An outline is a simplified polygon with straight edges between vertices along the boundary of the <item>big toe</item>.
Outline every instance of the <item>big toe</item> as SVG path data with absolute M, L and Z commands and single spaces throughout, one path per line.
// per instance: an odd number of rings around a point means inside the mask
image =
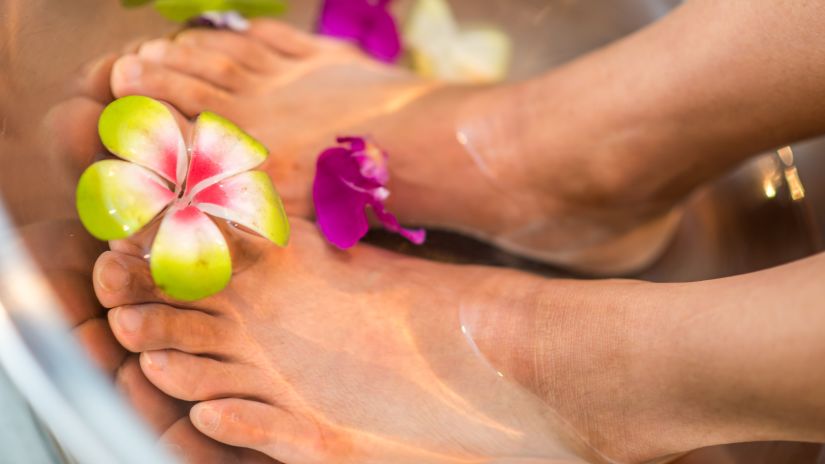
M 111 85 L 114 96 L 119 98 L 130 95 L 142 95 L 169 102 L 187 115 L 191 117 L 205 110 L 221 111 L 230 97 L 227 92 L 203 80 L 177 71 L 156 62 L 145 60 L 134 54 L 122 56 L 114 65 L 111 77 Z
M 96 262 L 93 273 L 93 281 L 96 295 L 101 304 L 109 309 L 118 306 L 146 303 L 153 303 L 168 302 L 169 298 L 162 294 L 153 283 L 147 263 L 143 259 L 121 253 L 109 251 L 102 254 Z
M 194 46 L 185 42 L 173 42 L 163 39 L 158 39 L 144 43 L 137 55 L 145 62 L 155 63 L 224 90 L 231 92 L 242 91 L 255 85 L 255 75 L 233 58 L 221 52 L 206 48 Z

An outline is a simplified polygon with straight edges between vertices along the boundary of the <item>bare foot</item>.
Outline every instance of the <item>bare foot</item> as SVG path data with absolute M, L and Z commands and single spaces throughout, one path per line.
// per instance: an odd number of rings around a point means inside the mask
M 313 210 L 309 196 L 317 154 L 326 147 L 334 144 L 336 135 L 349 133 L 365 121 L 394 110 L 433 86 L 398 69 L 374 62 L 353 47 L 340 42 L 308 35 L 280 23 L 268 20 L 254 22 L 247 36 L 226 31 L 186 30 L 173 40 L 159 39 L 142 44 L 138 53 L 124 56 L 115 65 L 111 79 L 115 97 L 140 94 L 167 101 L 189 117 L 207 109 L 228 117 L 267 145 L 273 153 L 266 168 L 275 180 L 291 213 L 309 216 Z
M 137 53 L 124 56 L 115 64 L 111 80 L 114 96 L 141 94 L 168 101 L 189 116 L 207 109 L 226 115 L 262 141 L 274 152 L 266 168 L 277 184 L 290 214 L 311 218 L 313 210 L 309 195 L 317 154 L 339 135 L 367 134 L 389 152 L 392 175 L 390 205 L 403 222 L 460 231 L 494 243 L 514 253 L 587 272 L 603 274 L 625 273 L 643 267 L 656 257 L 667 242 L 677 217 L 666 215 L 672 204 L 643 209 L 638 202 L 623 208 L 587 197 L 588 192 L 598 195 L 600 179 L 575 176 L 557 166 L 576 163 L 563 159 L 567 151 L 559 150 L 559 160 L 542 167 L 518 166 L 519 154 L 514 152 L 503 162 L 480 162 L 477 144 L 502 144 L 471 136 L 478 128 L 473 114 L 498 111 L 490 99 L 509 100 L 508 95 L 485 97 L 486 89 L 471 87 L 446 87 L 417 78 L 403 70 L 374 62 L 347 44 L 306 34 L 271 20 L 254 21 L 251 30 L 244 35 L 226 31 L 188 30 L 171 40 L 161 39 L 144 43 Z M 496 122 L 483 132 L 496 135 Z M 498 139 L 509 140 L 507 134 L 498 134 Z
M 626 328 L 627 313 L 614 309 L 643 283 L 553 283 L 516 272 L 430 263 L 363 246 L 345 253 L 328 246 L 309 223 L 295 219 L 293 242 L 285 249 L 269 248 L 254 265 L 235 275 L 226 291 L 203 301 L 186 305 L 168 299 L 153 286 L 145 260 L 120 252 L 105 253 L 96 264 L 96 294 L 103 304 L 114 309 L 108 314 L 116 339 L 130 351 L 141 353 L 141 366 L 148 379 L 169 396 L 198 403 L 189 413 L 196 428 L 221 443 L 254 449 L 286 463 L 610 462 L 604 455 L 622 462 L 640 462 L 685 449 L 681 433 L 675 433 L 671 441 L 651 438 L 682 414 L 667 400 L 669 374 L 663 371 L 656 384 L 637 381 L 650 364 L 638 347 L 645 340 Z M 128 278 L 114 284 L 103 279 L 114 270 Z M 517 368 L 505 359 L 511 356 L 527 360 Z M 541 308 L 543 320 L 530 318 Z

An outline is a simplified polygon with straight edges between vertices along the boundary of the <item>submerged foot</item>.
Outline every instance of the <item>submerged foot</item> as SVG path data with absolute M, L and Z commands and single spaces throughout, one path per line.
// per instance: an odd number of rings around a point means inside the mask
M 549 164 L 546 170 L 517 166 L 522 158 L 516 154 L 494 163 L 480 163 L 473 143 L 483 142 L 492 136 L 468 139 L 464 119 L 470 114 L 496 110 L 487 97 L 477 99 L 485 90 L 473 87 L 446 87 L 420 79 L 403 70 L 373 61 L 352 46 L 330 39 L 309 35 L 275 21 L 254 21 L 251 30 L 244 34 L 226 31 L 188 30 L 171 40 L 161 39 L 144 43 L 136 54 L 126 55 L 115 64 L 111 79 L 114 96 L 141 94 L 168 101 L 189 116 L 208 109 L 227 116 L 266 144 L 273 153 L 265 168 L 273 176 L 290 214 L 311 218 L 313 210 L 310 193 L 317 155 L 340 135 L 367 135 L 390 153 L 390 207 L 403 222 L 460 231 L 498 245 L 514 253 L 585 272 L 614 275 L 636 270 L 650 263 L 666 245 L 677 219 L 664 208 L 628 208 L 590 201 L 588 189 L 598 190 L 598 179 L 576 178 L 572 186 L 570 174 Z M 495 124 L 483 130 L 495 135 Z
M 296 219 L 293 241 L 287 249 L 267 251 L 256 264 L 234 277 L 229 289 L 196 305 L 183 306 L 170 301 L 154 289 L 144 260 L 119 253 L 107 253 L 97 263 L 100 270 L 112 265 L 125 267 L 132 279 L 121 289 L 97 285 L 98 297 L 108 307 L 116 338 L 130 351 L 141 352 L 141 368 L 152 383 L 170 396 L 199 403 L 189 412 L 194 425 L 207 436 L 223 443 L 257 450 L 284 462 L 308 463 L 349 462 L 447 463 L 526 459 L 537 456 L 578 463 L 576 451 L 587 450 L 552 411 L 531 394 L 501 379 L 473 350 L 462 333 L 453 298 L 472 285 L 473 272 L 457 273 L 440 265 L 409 259 L 367 247 L 343 254 L 326 245 L 309 224 Z
M 142 371 L 153 384 L 172 397 L 197 403 L 189 412 L 193 424 L 202 433 L 222 443 L 255 450 L 287 463 L 325 463 L 606 462 L 599 452 L 587 445 L 595 439 L 606 455 L 652 453 L 643 440 L 638 443 L 626 433 L 627 404 L 641 404 L 640 420 L 653 406 L 617 399 L 614 388 L 629 374 L 604 330 L 559 322 L 539 343 L 533 330 L 515 334 L 509 324 L 522 318 L 520 303 L 535 304 L 539 280 L 523 274 L 472 267 L 457 267 L 417 260 L 368 247 L 341 252 L 327 245 L 308 222 L 294 220 L 293 242 L 285 249 L 268 248 L 254 265 L 235 275 L 226 291 L 198 303 L 184 304 L 169 300 L 153 286 L 145 260 L 119 252 L 106 253 L 98 260 L 96 276 L 103 277 L 111 267 L 125 269 L 129 279 L 114 285 L 96 279 L 97 296 L 110 311 L 109 318 L 116 339 L 130 351 L 139 352 Z M 552 386 L 536 388 L 498 360 L 497 353 L 525 354 L 517 346 L 528 338 L 558 359 L 551 376 Z M 477 316 L 481 310 L 504 317 L 492 343 L 478 331 Z M 559 312 L 581 320 L 581 312 L 570 308 L 571 285 L 558 286 Z M 627 394 L 643 395 L 644 385 Z M 589 398 L 577 397 L 584 385 Z M 624 380 L 638 386 L 636 378 Z M 605 375 L 616 382 L 602 382 Z M 645 438 L 652 431 L 638 431 Z
M 168 101 L 189 117 L 208 109 L 229 118 L 268 146 L 273 155 L 265 168 L 273 177 L 291 214 L 310 216 L 312 209 L 309 193 L 318 152 L 335 143 L 335 136 L 357 132 L 363 122 L 391 111 L 428 89 L 430 85 L 400 70 L 374 62 L 354 48 L 340 42 L 312 36 L 275 21 L 255 21 L 245 36 L 234 32 L 195 29 L 184 31 L 172 40 L 160 39 L 144 43 L 136 54 L 126 55 L 115 64 L 111 80 L 115 97 L 138 94 Z

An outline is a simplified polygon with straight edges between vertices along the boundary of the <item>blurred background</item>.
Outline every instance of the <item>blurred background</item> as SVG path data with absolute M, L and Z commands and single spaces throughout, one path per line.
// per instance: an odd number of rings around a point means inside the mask
M 171 34 L 180 27 L 161 18 L 152 8 L 124 9 L 116 0 L 3 0 L 0 4 L 0 191 L 16 229 L 26 237 L 29 250 L 51 281 L 71 322 L 80 297 L 65 290 L 53 269 L 90 263 L 101 247 L 87 240 L 69 224 L 75 218 L 73 192 L 78 174 L 67 161 L 70 152 L 84 146 L 97 147 L 79 111 L 77 118 L 54 115 L 82 91 L 80 76 L 88 73 L 90 64 L 107 54 L 120 52 L 138 40 Z M 780 154 L 766 152 L 691 196 L 677 237 L 659 261 L 636 277 L 656 281 L 693 281 L 749 272 L 785 263 L 821 251 L 825 235 L 825 140 L 813 140 L 794 145 Z M 514 38 L 515 52 L 510 79 L 517 80 L 533 76 L 634 31 L 664 15 L 680 2 L 673 0 L 451 0 L 460 21 L 494 23 Z M 0 371 L 0 463 L 60 462 L 62 458 L 30 411 Z M 556 269 L 514 257 L 467 238 L 435 231 L 424 248 L 414 248 L 390 235 L 375 232 L 369 238 L 374 243 L 408 253 L 451 262 L 478 263 L 515 267 L 551 276 L 567 276 Z M 757 443 L 712 448 L 692 453 L 679 463 L 816 464 L 820 445 L 788 443 Z M 284 20 L 312 30 L 320 3 L 316 0 L 293 0 Z M 401 15 L 411 2 L 399 0 L 396 7 Z

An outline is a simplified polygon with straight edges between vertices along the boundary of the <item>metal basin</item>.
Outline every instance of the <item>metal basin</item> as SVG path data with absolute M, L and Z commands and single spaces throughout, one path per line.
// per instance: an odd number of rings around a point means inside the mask
M 52 250 L 67 248 L 93 256 L 102 248 L 82 239 L 65 221 L 74 217 L 72 193 L 77 178 L 66 162 L 66 150 L 76 144 L 94 145 L 95 140 L 76 137 L 80 128 L 56 128 L 49 122 L 54 108 L 78 94 L 77 75 L 97 57 L 122 50 L 131 40 L 168 34 L 178 27 L 160 20 L 150 8 L 124 11 L 115 0 L 5 0 L 0 6 L 0 176 L 0 192 L 9 216 L 0 215 L 0 363 L 46 427 L 33 420 L 18 396 L 3 395 L 6 383 L 0 381 L 0 399 L 13 398 L 11 425 L 32 439 L 6 444 L 0 427 L 1 449 L 33 442 L 40 449 L 11 456 L 42 456 L 24 462 L 57 462 L 64 459 L 63 447 L 85 462 L 163 462 L 167 457 L 153 447 L 151 436 L 119 399 L 105 377 L 95 372 L 59 321 L 59 314 L 68 315 L 67 296 L 48 271 L 72 255 Z M 823 238 L 825 185 L 822 181 L 824 141 L 813 141 L 795 146 L 795 166 L 806 189 L 805 198 L 795 198 L 781 174 L 779 158 L 770 153 L 752 161 L 693 195 L 678 235 L 663 257 L 638 277 L 658 281 L 679 281 L 705 279 L 757 270 L 819 252 Z M 531 77 L 634 31 L 664 14 L 680 2 L 673 0 L 453 0 L 461 20 L 497 22 L 511 34 L 517 46 L 511 79 Z M 565 275 L 556 269 L 514 257 L 464 237 L 446 233 L 433 233 L 429 246 L 414 250 L 390 236 L 375 232 L 370 238 L 374 243 L 432 259 L 515 267 L 552 276 Z M 751 463 L 814 462 L 819 448 L 800 444 L 749 444 L 703 450 L 686 457 L 683 463 Z M 312 26 L 318 1 L 296 0 L 286 19 L 307 28 Z M 54 446 L 42 430 L 53 432 L 61 446 Z M 765 179 L 776 178 L 772 193 L 765 190 Z M 26 246 L 17 246 L 21 234 L 29 239 Z M 410 2 L 399 0 L 398 8 L 401 13 Z M 35 292 L 21 299 L 20 288 Z M 28 264 L 33 256 L 41 270 Z

